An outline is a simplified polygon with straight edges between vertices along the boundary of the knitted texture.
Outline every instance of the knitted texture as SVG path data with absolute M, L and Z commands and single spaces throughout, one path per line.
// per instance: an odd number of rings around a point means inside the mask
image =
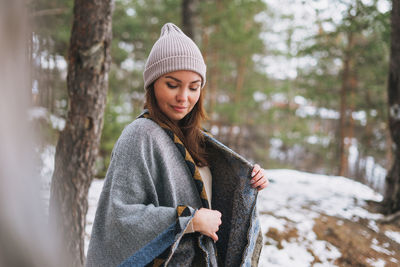
M 202 55 L 199 49 L 195 43 L 181 31 L 181 29 L 172 23 L 167 23 L 162 27 L 160 36 L 153 46 L 146 63 L 143 75 L 144 81 L 144 88 L 146 89 L 156 80 L 163 75 L 174 71 L 183 70 L 189 70 L 198 73 L 202 78 L 202 88 L 206 81 L 206 66 Z

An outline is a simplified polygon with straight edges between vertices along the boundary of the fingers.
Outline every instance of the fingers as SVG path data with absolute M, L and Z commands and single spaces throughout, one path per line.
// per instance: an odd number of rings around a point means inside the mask
M 194 218 L 193 219 L 193 226 L 194 230 L 200 232 L 205 235 L 209 236 L 211 238 L 216 242 L 218 239 L 218 237 L 216 233 L 219 229 L 219 227 L 222 223 L 221 216 L 222 218 L 222 215 L 220 211 L 203 208 L 200 208 L 195 214 Z
M 251 185 L 255 188 L 265 183 L 267 180 L 265 177 L 266 176 L 262 176 L 258 178 L 256 182 Z
M 218 241 L 218 237 L 216 233 L 219 229 L 219 227 L 222 223 L 221 216 L 222 218 L 222 213 L 216 210 L 210 210 L 214 215 L 215 216 L 215 220 L 213 224 L 214 226 L 212 230 L 208 235 L 209 236 L 216 242 Z
M 217 210 L 209 210 L 215 213 L 218 218 L 221 218 L 222 216 L 221 212 Z
M 250 182 L 251 183 L 253 188 L 257 188 L 258 192 L 259 191 L 267 187 L 269 182 L 265 175 L 265 171 L 257 164 L 255 164 L 252 173 L 252 178 Z
M 216 211 L 218 218 L 216 226 L 213 230 L 215 231 L 211 232 L 209 236 L 215 241 L 213 242 L 217 242 L 218 240 L 218 235 L 215 233 L 219 231 L 219 227 L 222 223 L 221 218 L 221 213 L 218 211 Z
M 218 241 L 218 237 L 216 233 L 213 233 L 209 236 L 215 241 L 213 242 L 217 242 Z
M 261 169 L 261 167 L 257 164 L 255 164 L 253 168 L 252 175 L 250 176 L 254 177 Z
M 269 182 L 267 178 L 265 182 L 266 183 L 264 183 L 257 187 L 257 190 L 260 191 L 268 186 Z
M 261 167 L 257 164 L 255 164 L 252 173 L 252 178 L 250 182 L 253 186 L 254 187 L 256 187 L 261 184 L 257 184 L 264 176 L 264 170 L 260 168 Z

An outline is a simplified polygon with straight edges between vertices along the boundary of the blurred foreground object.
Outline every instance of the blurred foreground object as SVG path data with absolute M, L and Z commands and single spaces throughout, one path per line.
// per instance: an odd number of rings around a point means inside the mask
M 1 94 L 0 101 L 0 231 L 0 267 L 11 267 L 15 266 L 22 267 L 37 267 L 63 266 L 61 256 L 57 251 L 55 235 L 48 227 L 44 209 L 41 205 L 39 192 L 40 180 L 38 176 L 34 174 L 33 161 L 33 144 L 34 136 L 29 126 L 27 115 L 31 87 L 28 57 L 28 42 L 29 32 L 26 2 L 22 0 L 0 0 L 0 89 Z
M 400 211 L 400 0 L 392 0 L 391 27 L 391 48 L 390 61 L 388 85 L 388 94 L 389 124 L 391 135 L 393 142 L 393 153 L 394 155 L 392 168 L 389 171 L 386 180 L 386 190 L 383 203 L 384 207 L 384 212 L 391 214 Z

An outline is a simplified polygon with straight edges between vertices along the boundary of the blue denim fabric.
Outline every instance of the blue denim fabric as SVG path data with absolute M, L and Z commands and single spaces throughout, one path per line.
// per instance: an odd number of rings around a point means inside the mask
M 119 265 L 118 267 L 139 267 L 144 266 L 151 262 L 155 258 L 163 252 L 170 246 L 174 243 L 175 239 L 176 227 L 176 223 L 169 226 L 166 230 L 150 242 L 145 246 L 143 247 L 129 258 Z

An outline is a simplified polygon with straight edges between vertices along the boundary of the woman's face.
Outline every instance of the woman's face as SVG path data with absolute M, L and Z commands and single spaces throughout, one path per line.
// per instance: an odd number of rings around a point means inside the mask
M 164 114 L 175 123 L 184 118 L 193 108 L 199 99 L 201 90 L 201 76 L 195 72 L 182 70 L 183 71 L 177 71 L 166 74 L 157 79 L 154 85 L 154 92 L 159 107 Z

